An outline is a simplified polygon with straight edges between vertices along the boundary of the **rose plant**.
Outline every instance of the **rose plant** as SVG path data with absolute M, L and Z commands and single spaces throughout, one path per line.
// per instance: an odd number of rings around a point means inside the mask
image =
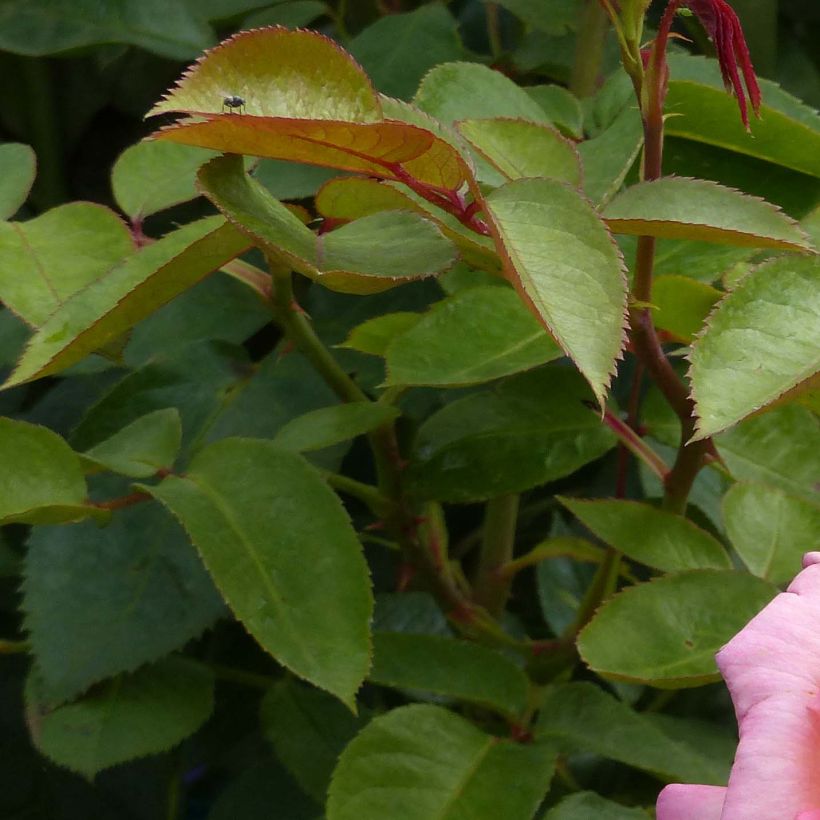
M 818 387 L 820 364 L 820 116 L 776 85 L 756 78 L 739 20 L 726 0 L 669 0 L 653 18 L 648 0 L 600 0 L 563 24 L 556 3 L 506 2 L 479 6 L 491 55 L 463 48 L 450 9 L 435 3 L 382 17 L 351 39 L 342 3 L 323 30 L 249 24 L 201 55 L 147 113 L 154 132 L 119 156 L 110 178 L 117 207 L 69 201 L 27 219 L 13 219 L 33 183 L 33 156 L 24 145 L 0 145 L 7 176 L 0 194 L 0 349 L 6 369 L 0 430 L 0 569 L 21 588 L 20 616 L 0 645 L 9 663 L 25 659 L 25 721 L 39 755 L 100 783 L 156 755 L 170 818 L 194 816 L 198 796 L 211 789 L 210 817 L 362 820 L 643 818 L 659 798 L 658 818 L 812 817 L 820 806 L 808 772 L 817 757 L 815 665 L 810 619 L 817 608 L 816 565 L 779 596 L 806 551 L 820 546 Z M 575 57 L 561 84 L 546 82 L 544 47 L 574 36 Z M 742 742 L 729 780 L 734 741 L 721 670 L 738 709 Z M 682 30 L 713 44 L 717 60 L 685 52 Z M 758 772 L 768 754 L 778 760 L 771 781 Z

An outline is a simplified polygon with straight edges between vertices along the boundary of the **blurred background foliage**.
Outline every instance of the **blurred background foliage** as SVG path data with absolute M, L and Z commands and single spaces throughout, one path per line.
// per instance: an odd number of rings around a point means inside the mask
M 120 153 L 156 127 L 143 119 L 145 112 L 200 52 L 237 30 L 265 25 L 308 26 L 335 37 L 358 58 L 382 92 L 410 99 L 423 75 L 435 64 L 451 60 L 474 60 L 494 66 L 524 85 L 551 83 L 571 86 L 582 0 L 453 0 L 444 3 L 419 0 L 286 0 L 272 3 L 259 0 L 0 0 L 0 142 L 23 142 L 35 148 L 39 167 L 35 189 L 17 218 L 26 219 L 66 201 L 86 200 L 114 206 L 110 170 Z M 0 687 L 0 819 L 59 820 L 147 820 L 176 816 L 174 803 L 180 790 L 188 792 L 184 817 L 217 820 L 309 816 L 315 808 L 274 759 L 257 726 L 258 699 L 243 681 L 220 691 L 221 704 L 206 731 L 197 736 L 195 755 L 186 746 L 172 754 L 142 760 L 102 773 L 93 785 L 53 765 L 32 749 L 24 723 L 20 689 L 26 661 L 23 655 L 4 657 Z M 816 108 L 820 105 L 820 5 L 817 0 L 732 0 L 744 22 L 757 70 Z M 46 420 L 53 429 L 70 429 L 88 402 L 66 391 L 86 389 L 81 380 L 68 380 L 65 389 L 44 397 L 29 393 L 26 406 L 35 406 L 31 421 Z M 309 197 L 331 172 L 304 167 L 296 176 L 272 162 L 262 180 L 281 198 Z M 0 624 L 7 635 L 19 627 L 16 568 L 0 566 Z M 221 657 L 239 659 L 241 666 L 259 651 L 240 629 L 215 633 Z M 162 212 L 145 232 L 154 235 L 201 212 L 202 203 L 194 202 Z M 724 687 L 708 687 L 695 695 L 698 714 L 727 712 Z M 249 326 L 235 330 L 239 342 L 268 321 L 248 307 Z M 610 41 L 604 51 L 603 74 L 617 66 L 617 50 Z M 329 325 L 336 313 L 322 310 L 321 300 L 312 306 L 313 316 Z M 709 53 L 710 44 L 695 28 L 689 32 L 697 50 Z M 680 143 L 669 151 L 670 163 L 686 146 Z M 664 4 L 655 2 L 649 17 L 657 17 Z M 159 333 L 174 339 L 174 327 Z M 210 760 L 207 772 L 195 761 Z M 279 807 L 276 816 L 270 813 L 271 800 Z

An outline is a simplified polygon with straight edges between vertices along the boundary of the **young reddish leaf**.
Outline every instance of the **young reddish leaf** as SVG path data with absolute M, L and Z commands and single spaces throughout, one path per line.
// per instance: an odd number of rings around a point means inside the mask
M 467 119 L 457 123 L 458 130 L 478 152 L 509 180 L 525 177 L 543 177 L 565 181 L 577 187 L 581 181 L 581 164 L 580 157 L 573 143 L 550 126 L 524 120 L 498 118 L 494 119 Z
M 494 191 L 486 200 L 486 209 L 498 248 L 505 261 L 505 272 L 525 301 L 589 382 L 599 403 L 603 404 L 605 394 L 625 341 L 627 287 L 622 256 L 607 229 L 588 201 L 568 187 L 556 181 L 536 178 L 513 181 Z
M 74 294 L 103 275 L 115 264 L 134 251 L 134 244 L 128 229 L 120 217 L 106 207 L 84 202 L 72 202 L 52 209 L 27 222 L 0 222 L 0 297 L 3 303 L 30 325 L 38 327 Z
M 711 436 L 774 401 L 787 392 L 807 386 L 820 369 L 820 258 L 779 257 L 754 269 L 718 304 L 692 349 L 690 376 L 699 421 L 695 438 Z
M 468 229 L 451 214 L 433 205 L 408 189 L 396 183 L 363 178 L 351 177 L 332 180 L 325 184 L 316 195 L 315 206 L 320 213 L 332 219 L 348 221 L 386 210 L 409 210 L 420 214 L 433 221 L 445 236 L 456 244 L 464 261 L 475 268 L 500 274 L 500 263 L 491 240 Z
M 433 275 L 449 267 L 455 260 L 455 247 L 429 221 L 406 211 L 378 212 L 354 221 L 334 231 L 317 236 L 257 182 L 246 175 L 237 157 L 222 157 L 212 161 L 201 169 L 199 179 L 203 192 L 236 226 L 274 256 L 301 273 L 333 289 L 351 293 L 372 293 L 385 290 L 412 279 Z
M 120 335 L 208 274 L 247 249 L 249 241 L 220 217 L 209 217 L 176 230 L 154 243 L 147 245 L 76 294 L 52 314 L 32 338 L 16 369 L 3 386 L 7 388 L 63 370 Z
M 154 137 L 226 152 L 303 162 L 391 178 L 401 178 L 403 169 L 417 180 L 446 189 L 458 189 L 466 178 L 466 166 L 456 150 L 429 131 L 410 124 L 384 119 L 381 103 L 367 77 L 354 60 L 329 39 L 317 33 L 275 27 L 239 33 L 205 54 L 149 114 L 176 112 L 192 115 L 157 132 Z M 225 97 L 235 97 L 243 101 L 232 113 L 225 113 Z
M 719 242 L 740 246 L 797 250 L 811 249 L 811 244 L 799 225 L 772 204 L 710 181 L 676 177 L 667 177 L 630 186 L 611 201 L 602 213 L 609 227 L 616 233 Z

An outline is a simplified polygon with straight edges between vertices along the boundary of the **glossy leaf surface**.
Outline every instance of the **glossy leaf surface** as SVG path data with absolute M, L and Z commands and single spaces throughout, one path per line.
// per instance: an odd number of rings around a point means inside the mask
M 176 230 L 138 252 L 94 281 L 49 317 L 31 340 L 15 371 L 3 386 L 8 387 L 58 372 L 79 361 L 87 354 L 117 337 L 158 308 L 246 249 L 249 241 L 219 217 L 209 217 Z
M 778 488 L 761 484 L 738 482 L 723 497 L 722 508 L 727 533 L 735 550 L 752 573 L 779 585 L 789 582 L 801 569 L 801 559 L 804 553 L 820 548 L 820 506 L 788 494 Z
M 520 668 L 502 654 L 475 644 L 440 636 L 379 632 L 374 635 L 374 662 L 368 677 L 371 682 L 391 687 L 425 691 L 490 708 L 514 719 L 522 713 L 527 705 L 528 683 Z
M 400 816 L 406 820 L 428 820 L 432 817 L 448 820 L 466 817 L 487 820 L 502 815 L 509 820 L 529 820 L 549 785 L 556 756 L 550 747 L 540 743 L 525 745 L 486 734 L 461 717 L 437 706 L 411 705 L 396 709 L 372 721 L 346 748 L 333 775 L 327 806 L 327 820 L 380 820 L 388 816 Z M 517 788 L 506 788 L 513 777 Z
M 511 182 L 493 192 L 487 199 L 487 210 L 505 266 L 505 273 L 527 303 L 589 382 L 598 402 L 602 402 L 624 343 L 626 287 L 622 257 L 607 230 L 589 204 L 575 192 L 554 181 L 543 179 L 524 179 Z
M 37 701 L 36 685 L 29 687 L 28 711 L 34 727 L 33 740 L 39 750 L 56 763 L 90 778 L 102 770 L 135 758 L 167 751 L 198 729 L 209 717 L 213 708 L 213 678 L 207 667 L 186 659 L 169 658 L 153 666 L 147 667 L 130 676 L 116 679 L 76 702 L 61 706 L 52 711 L 42 710 Z
M 429 385 L 452 386 L 480 383 L 535 367 L 561 356 L 561 350 L 527 309 L 513 289 L 484 286 L 464 290 L 434 305 L 431 310 L 406 330 L 393 338 L 386 348 L 387 385 Z
M 617 233 L 712 241 L 741 246 L 795 250 L 804 250 L 810 247 L 806 236 L 796 223 L 771 204 L 709 181 L 676 177 L 665 177 L 654 181 L 640 183 L 627 188 L 610 202 L 603 211 L 608 226 Z
M 147 488 L 179 518 L 194 542 L 223 597 L 256 640 L 281 663 L 300 676 L 334 694 L 352 708 L 354 695 L 370 664 L 368 627 L 372 606 L 368 572 L 355 534 L 338 498 L 300 456 L 265 441 L 249 439 L 227 439 L 204 448 L 192 461 L 184 477 L 169 477 L 156 487 Z
M 604 604 L 579 635 L 578 648 L 582 658 L 595 672 L 615 679 L 646 683 L 659 687 L 696 686 L 719 679 L 714 654 L 759 611 L 777 592 L 773 586 L 751 575 L 732 571 L 694 570 L 668 576 L 624 590 Z M 624 622 L 631 625 L 629 632 L 623 629 Z
M 710 316 L 705 330 L 692 348 L 690 377 L 698 416 L 697 438 L 702 438 L 716 433 L 775 400 L 783 394 L 804 384 L 820 370 L 820 258 L 780 257 L 755 268 L 719 304 Z
M 670 572 L 689 569 L 710 568 L 727 569 L 731 567 L 730 559 L 723 547 L 714 537 L 684 517 L 642 503 L 620 500 L 585 500 L 561 498 L 561 502 L 588 528 L 601 539 L 634 560 L 660 570 Z

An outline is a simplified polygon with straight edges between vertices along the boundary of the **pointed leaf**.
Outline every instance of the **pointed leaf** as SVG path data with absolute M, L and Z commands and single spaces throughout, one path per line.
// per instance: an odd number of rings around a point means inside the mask
M 114 197 L 119 207 L 132 219 L 139 219 L 195 198 L 200 195 L 195 186 L 196 170 L 205 162 L 213 157 L 213 152 L 193 147 L 158 141 L 142 141 L 126 149 L 118 158 L 113 166 L 111 180 Z
M 351 222 L 332 232 L 317 236 L 283 205 L 272 197 L 261 185 L 246 175 L 237 157 L 223 157 L 212 161 L 200 171 L 199 179 L 204 193 L 237 227 L 272 254 L 305 275 L 333 289 L 355 293 L 372 293 L 387 289 L 410 279 L 425 277 L 447 268 L 455 261 L 455 248 L 431 222 L 404 210 L 376 213 Z
M 368 78 L 354 60 L 329 39 L 317 33 L 275 27 L 241 32 L 205 54 L 149 113 L 184 112 L 195 116 L 157 132 L 159 138 L 226 152 L 311 163 L 394 178 L 396 164 L 403 164 L 406 171 L 419 179 L 446 188 L 458 188 L 465 178 L 465 167 L 456 150 L 424 128 L 393 121 L 383 121 L 382 107 Z M 237 96 L 245 101 L 237 113 L 223 113 L 225 96 Z
M 120 218 L 107 208 L 89 203 L 75 202 L 52 209 L 29 221 L 0 223 L 0 297 L 7 306 L 32 326 L 39 327 L 74 294 L 107 273 L 112 267 L 134 251 L 134 245 L 128 230 Z
M 391 341 L 411 328 L 420 321 L 423 315 L 413 312 L 398 312 L 384 314 L 368 320 L 357 326 L 351 331 L 344 343 L 337 346 L 373 355 L 384 356 Z
M 115 679 L 78 701 L 48 711 L 39 703 L 36 679 L 29 685 L 27 709 L 34 743 L 41 752 L 57 764 L 91 778 L 104 769 L 137 758 L 166 751 L 179 743 L 199 728 L 209 717 L 213 709 L 213 676 L 205 666 L 183 658 L 170 658 L 143 669 L 130 676 Z
M 430 417 L 420 428 L 415 443 L 415 456 L 408 471 L 408 483 L 422 497 L 457 502 L 484 500 L 504 493 L 521 491 L 568 475 L 607 452 L 616 442 L 615 436 L 600 420 L 597 414 L 583 405 L 593 396 L 579 374 L 567 368 L 547 367 L 502 382 L 495 390 L 476 393 L 452 402 Z
M 29 523 L 54 523 L 78 520 L 101 512 L 86 504 L 87 490 L 80 459 L 61 437 L 47 428 L 21 421 L 0 418 L 0 463 L 4 466 L 0 474 L 0 524 L 16 522 Z
M 413 101 L 420 109 L 447 124 L 463 119 L 503 117 L 528 120 L 549 125 L 549 119 L 540 106 L 519 86 L 500 72 L 474 62 L 453 62 L 437 65 L 424 77 Z
M 352 402 L 318 409 L 296 417 L 284 425 L 274 437 L 274 443 L 286 449 L 302 452 L 322 449 L 337 443 L 349 440 L 366 433 L 395 419 L 400 414 L 397 408 L 375 402 Z
M 521 715 L 527 706 L 528 686 L 526 677 L 519 667 L 503 655 L 493 650 L 463 641 L 441 636 L 379 632 L 374 635 L 374 663 L 368 678 L 371 682 L 386 686 L 430 692 L 496 710 L 513 720 Z
M 554 126 L 566 135 L 579 141 L 583 136 L 583 111 L 580 101 L 564 87 L 557 85 L 537 85 L 535 86 L 525 86 L 524 89 L 529 96 L 537 102 Z
M 559 357 L 561 350 L 527 309 L 513 290 L 506 287 L 484 286 L 464 290 L 434 305 L 430 311 L 408 329 L 392 339 L 386 350 L 387 385 L 420 385 L 453 386 L 481 383 L 535 367 Z
M 660 688 L 696 686 L 719 679 L 714 654 L 758 612 L 778 592 L 774 586 L 749 574 L 732 571 L 708 570 L 691 570 L 628 588 L 605 603 L 579 635 L 578 648 L 580 655 L 593 671 L 611 678 L 649 684 Z M 623 628 L 625 623 L 631 624 L 628 631 Z
M 509 180 L 525 177 L 543 177 L 560 180 L 578 187 L 581 181 L 581 161 L 572 141 L 562 136 L 550 126 L 523 120 L 497 118 L 493 119 L 467 119 L 457 123 L 458 130 L 476 150 Z
M 697 439 L 713 435 L 806 382 L 820 370 L 820 257 L 808 258 L 783 257 L 769 261 L 751 271 L 718 305 L 692 349 L 690 377 L 698 416 Z
M 620 500 L 582 500 L 558 497 L 560 501 L 594 534 L 632 559 L 651 567 L 667 572 L 689 569 L 708 568 L 728 569 L 732 566 L 729 557 L 721 544 L 708 533 L 684 517 L 642 503 Z
M 504 257 L 506 274 L 529 306 L 589 382 L 599 403 L 603 403 L 603 399 L 623 347 L 627 290 L 622 257 L 606 228 L 588 202 L 572 190 L 555 181 L 543 179 L 523 179 L 505 184 L 486 199 L 486 208 L 499 250 Z
M 9 219 L 16 213 L 26 200 L 36 175 L 36 157 L 34 151 L 27 145 L 16 143 L 5 143 L 0 146 L 0 219 Z
M 542 704 L 535 737 L 560 744 L 564 753 L 590 752 L 669 779 L 723 785 L 728 777 L 728 768 L 724 771 L 717 770 L 711 757 L 667 735 L 646 717 L 599 687 L 589 683 L 569 683 L 548 687 Z
M 439 707 L 424 705 L 413 705 L 398 708 L 372 721 L 349 745 L 342 754 L 331 783 L 327 808 L 327 820 L 383 820 L 388 817 L 400 817 L 404 820 L 455 820 L 468 817 L 481 820 L 503 817 L 507 820 L 529 820 L 550 784 L 556 754 L 545 744 L 523 744 L 486 734 L 461 717 Z
M 738 482 L 723 497 L 722 510 L 727 533 L 737 553 L 752 573 L 779 585 L 787 583 L 800 571 L 802 554 L 820 548 L 820 506 L 787 494 L 781 489 L 769 485 Z
M 321 690 L 305 686 L 291 678 L 286 678 L 271 687 L 264 695 L 260 708 L 260 721 L 263 734 L 275 749 L 277 757 L 307 794 L 322 805 L 325 801 L 332 773 L 339 756 L 350 741 L 366 724 L 371 717 L 365 709 L 355 716 L 336 699 Z
M 168 408 L 150 413 L 129 424 L 117 433 L 84 453 L 82 459 L 121 474 L 133 477 L 147 477 L 155 474 L 158 470 L 172 466 L 180 447 L 182 431 L 179 413 L 176 408 Z
M 118 511 L 106 528 L 88 521 L 68 527 L 35 527 L 26 553 L 23 586 L 25 621 L 41 681 L 43 700 L 61 702 L 74 697 L 98 681 L 157 660 L 196 637 L 226 612 L 224 605 L 180 525 L 157 504 L 149 503 Z
M 176 230 L 157 241 L 144 247 L 71 298 L 45 322 L 31 340 L 15 371 L 4 384 L 6 388 L 61 371 L 118 336 L 248 247 L 248 240 L 220 217 L 209 217 Z
M 636 184 L 624 190 L 607 205 L 603 214 L 610 229 L 617 233 L 712 241 L 741 246 L 796 250 L 808 250 L 811 246 L 800 226 L 772 204 L 710 181 L 677 177 L 665 177 L 657 180 Z
M 285 667 L 337 696 L 353 709 L 354 695 L 369 668 L 369 622 L 372 604 L 368 574 L 358 540 L 340 501 L 314 470 L 298 455 L 262 440 L 227 439 L 208 446 L 197 454 L 183 477 L 168 477 L 158 486 L 144 488 L 172 510 L 188 531 L 224 598 L 257 641 Z

